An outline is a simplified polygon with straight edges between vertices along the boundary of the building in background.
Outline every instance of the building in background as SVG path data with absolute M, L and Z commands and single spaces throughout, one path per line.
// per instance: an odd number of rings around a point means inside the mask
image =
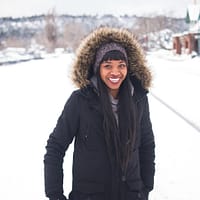
M 176 54 L 181 54 L 185 53 L 187 54 L 191 54 L 194 52 L 196 52 L 199 56 L 200 54 L 200 3 L 196 3 L 198 2 L 195 0 L 192 4 L 188 6 L 186 16 L 186 21 L 189 25 L 189 29 L 187 32 L 176 34 L 173 37 L 173 49 Z

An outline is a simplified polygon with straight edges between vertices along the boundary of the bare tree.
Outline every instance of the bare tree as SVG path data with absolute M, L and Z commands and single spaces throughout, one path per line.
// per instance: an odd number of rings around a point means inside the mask
M 137 36 L 142 45 L 146 50 L 150 48 L 157 47 L 165 48 L 169 48 L 170 47 L 165 47 L 165 41 L 170 39 L 167 37 L 169 37 L 173 36 L 169 34 L 172 34 L 166 29 L 171 29 L 172 26 L 173 28 L 173 22 L 170 17 L 168 17 L 165 15 L 147 15 L 149 16 L 140 17 L 138 18 L 136 23 L 133 28 L 133 31 Z M 167 33 L 163 34 L 163 32 L 164 31 Z M 162 37 L 165 35 L 165 38 Z
M 87 34 L 87 30 L 85 26 L 85 25 L 80 22 L 72 22 L 74 21 L 70 22 L 65 25 L 64 34 L 64 38 L 67 48 L 68 48 L 73 51 L 76 49 L 80 42 L 83 37 Z
M 53 52 L 55 50 L 57 42 L 57 38 L 58 28 L 56 22 L 56 18 L 55 9 L 51 9 L 53 10 L 51 11 L 46 15 L 45 20 L 45 44 L 46 42 L 47 49 L 49 52 Z

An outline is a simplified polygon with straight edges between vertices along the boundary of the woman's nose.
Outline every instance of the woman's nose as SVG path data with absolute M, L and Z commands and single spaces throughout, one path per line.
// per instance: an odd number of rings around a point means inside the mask
M 111 72 L 111 75 L 115 75 L 115 76 L 120 74 L 119 70 L 117 68 L 113 68 Z

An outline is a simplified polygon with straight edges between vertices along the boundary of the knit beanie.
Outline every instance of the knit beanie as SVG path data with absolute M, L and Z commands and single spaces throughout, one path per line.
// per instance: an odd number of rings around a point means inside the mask
M 128 63 L 127 60 L 128 62 L 126 50 L 119 44 L 114 42 L 110 42 L 112 43 L 107 43 L 103 45 L 98 49 L 96 53 L 96 57 L 95 62 L 93 66 L 94 73 L 95 75 L 97 71 L 103 58 L 105 54 L 111 51 L 115 50 L 119 51 L 124 55 L 126 63 Z

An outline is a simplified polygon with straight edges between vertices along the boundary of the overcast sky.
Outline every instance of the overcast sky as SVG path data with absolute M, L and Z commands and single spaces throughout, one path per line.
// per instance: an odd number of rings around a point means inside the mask
M 98 14 L 98 15 L 105 14 L 112 14 L 117 16 L 126 14 L 129 15 L 146 15 L 159 13 L 160 14 L 170 13 L 172 11 L 173 16 L 181 17 L 185 17 L 188 4 L 193 3 L 195 0 L 109 0 L 96 0 L 98 1 L 92 0 L 0 0 L 0 17 L 6 17 L 11 16 L 13 17 L 30 16 L 37 14 L 46 14 L 50 9 L 55 8 L 57 14 L 69 14 L 76 15 L 89 14 L 93 15 Z M 200 0 L 196 0 L 198 3 Z

